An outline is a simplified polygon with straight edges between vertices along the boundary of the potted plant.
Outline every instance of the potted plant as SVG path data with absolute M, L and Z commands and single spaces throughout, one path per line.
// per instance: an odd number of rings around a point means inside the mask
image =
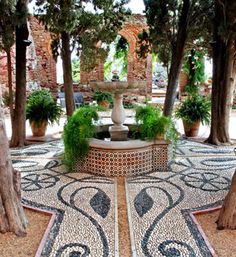
M 112 98 L 112 94 L 108 92 L 98 91 L 96 91 L 93 97 L 95 101 L 96 100 L 98 104 L 98 105 L 102 106 L 106 108 L 109 108 L 110 102 L 111 104 L 113 100 Z
M 135 119 L 137 124 L 136 127 L 136 131 L 140 134 L 140 138 L 142 139 L 159 140 L 165 140 L 170 141 L 175 144 L 176 144 L 178 137 L 178 133 L 173 122 L 170 117 L 163 116 L 160 109 L 148 105 L 143 107 L 138 107 L 136 110 Z
M 90 106 L 80 107 L 77 111 L 76 110 L 73 114 L 69 119 L 64 127 L 63 138 L 65 150 L 64 157 L 64 162 L 70 172 L 74 167 L 77 161 L 81 160 L 81 163 L 83 163 L 83 159 L 87 154 L 89 150 L 89 138 L 93 137 L 96 131 L 96 127 L 93 123 L 93 120 L 98 120 L 98 115 L 95 108 Z
M 211 105 L 210 101 L 206 98 L 197 94 L 195 94 L 192 96 L 189 95 L 184 101 L 183 100 L 177 108 L 175 112 L 175 116 L 182 119 L 186 136 L 191 137 L 197 136 L 199 131 L 200 123 L 205 124 L 209 124 L 210 122 L 211 115 L 210 114 L 211 109 Z
M 48 123 L 53 124 L 54 122 L 58 122 L 60 117 L 62 113 L 62 108 L 56 102 L 53 98 L 51 94 L 48 90 L 38 90 L 31 93 L 27 101 L 26 112 L 26 119 L 28 119 L 30 123 L 33 135 L 37 137 L 44 136 L 47 128 Z

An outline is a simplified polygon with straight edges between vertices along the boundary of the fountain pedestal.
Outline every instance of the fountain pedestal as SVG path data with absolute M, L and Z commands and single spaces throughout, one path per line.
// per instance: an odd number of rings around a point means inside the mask
M 113 101 L 114 105 L 113 110 L 112 108 L 111 118 L 114 124 L 115 125 L 110 126 L 109 128 L 109 132 L 111 137 L 111 141 L 126 141 L 128 138 L 128 131 L 129 131 L 128 127 L 123 125 L 124 122 L 126 117 L 125 115 L 125 111 L 123 105 L 123 96 L 122 94 L 117 92 L 118 93 L 114 93 Z

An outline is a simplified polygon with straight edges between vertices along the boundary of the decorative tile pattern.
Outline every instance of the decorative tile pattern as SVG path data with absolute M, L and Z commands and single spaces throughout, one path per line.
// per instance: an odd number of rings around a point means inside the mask
M 178 144 L 177 159 L 170 164 L 169 171 L 161 172 L 155 172 L 130 178 L 126 182 L 129 222 L 132 229 L 131 233 L 133 253 L 133 257 L 162 257 L 160 256 L 175 257 L 179 256 L 186 257 L 208 257 L 212 256 L 208 248 L 191 219 L 189 214 L 190 210 L 203 209 L 207 206 L 211 206 L 218 205 L 224 197 L 229 187 L 230 183 L 236 164 L 236 157 L 231 155 L 232 148 L 218 148 L 207 146 L 201 144 L 185 141 Z M 205 148 L 209 149 L 211 156 L 213 151 L 216 156 L 205 157 Z M 229 150 L 229 156 L 221 156 L 217 157 L 218 153 L 222 153 Z M 203 157 L 198 154 L 198 157 L 194 156 L 196 152 L 200 153 L 200 149 L 204 151 Z M 190 154 L 195 157 L 185 157 L 185 153 Z
M 78 161 L 76 164 L 75 171 L 80 172 L 89 172 L 100 175 L 111 176 L 130 176 L 147 173 L 156 170 L 166 170 L 168 166 L 169 158 L 169 145 L 167 144 L 160 145 L 154 144 L 155 145 L 144 148 L 138 148 L 134 150 L 123 150 L 105 149 L 91 148 L 89 152 L 88 157 L 83 161 Z

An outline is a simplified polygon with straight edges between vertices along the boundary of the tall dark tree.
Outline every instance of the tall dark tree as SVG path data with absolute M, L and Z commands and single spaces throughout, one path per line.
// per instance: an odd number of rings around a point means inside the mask
M 236 87 L 236 2 L 228 0 L 215 0 L 215 17 L 213 22 L 214 28 L 214 41 L 212 42 L 213 52 L 213 75 L 212 98 L 212 111 L 211 132 L 207 142 L 219 145 L 219 144 L 228 143 L 230 140 L 228 132 L 230 111 L 231 111 L 232 103 L 233 91 Z M 232 179 L 232 180 L 230 189 L 224 201 L 218 220 L 217 225 L 219 229 L 236 229 L 236 170 Z
M 78 54 L 82 49 L 82 56 L 83 62 L 89 59 L 88 63 L 93 64 L 95 59 L 100 59 L 105 58 L 105 54 L 107 51 L 102 47 L 102 43 L 109 43 L 113 41 L 117 32 L 121 27 L 126 11 L 124 6 L 129 0 L 114 1 L 110 0 L 97 1 L 87 0 L 82 1 L 76 0 L 72 0 L 68 1 L 64 0 L 59 1 L 55 0 L 38 0 L 37 3 L 38 7 L 37 12 L 42 20 L 53 34 L 54 38 L 52 46 L 54 55 L 55 57 L 60 53 L 63 65 L 63 73 L 67 115 L 71 116 L 75 108 L 73 97 L 73 84 L 71 62 L 71 54 L 73 49 L 77 48 Z M 89 2 L 93 7 L 91 11 L 86 9 Z
M 20 172 L 13 169 L 9 150 L 8 140 L 5 127 L 3 113 L 1 106 L 0 107 L 0 232 L 3 233 L 10 231 L 14 233 L 19 236 L 24 236 L 26 233 L 26 229 L 27 221 L 23 209 L 21 202 L 20 177 Z M 4 35 L 0 33 L 0 41 L 5 51 L 11 47 L 12 43 L 13 33 L 13 29 L 10 22 L 9 24 L 9 15 L 15 11 L 15 2 L 1 1 L 0 4 L 0 26 L 1 32 L 6 32 Z M 4 18 L 2 15 L 5 11 Z
M 13 128 L 11 142 L 11 146 L 23 146 L 25 143 L 26 127 L 25 129 L 26 113 L 26 49 L 28 45 L 28 39 L 29 33 L 27 23 L 28 8 L 27 10 L 28 0 L 18 0 L 16 6 L 16 19 L 19 21 L 16 25 L 15 29 L 16 61 L 16 87 L 15 106 L 12 123 L 13 123 Z
M 7 54 L 8 63 L 8 67 L 10 102 L 11 117 L 12 127 L 12 132 L 11 145 L 16 147 L 17 146 L 23 146 L 25 143 L 25 113 L 26 91 L 26 49 L 28 36 L 27 17 L 28 13 L 27 6 L 28 2 L 27 0 L 7 1 L 2 0 L 0 3 L 1 10 L 0 11 L 1 16 L 0 21 L 0 43 L 1 49 L 5 50 Z M 14 42 L 16 43 L 16 65 L 16 93 L 14 109 L 13 108 L 13 102 L 11 61 L 11 48 Z M 7 7 L 7 3 L 11 3 L 12 8 Z
M 210 136 L 207 141 L 213 144 L 218 145 L 230 142 L 229 131 L 229 119 L 232 106 L 233 91 L 235 90 L 236 86 L 236 2 L 228 0 L 215 0 L 213 27 L 213 39 L 212 43 L 213 61 L 213 72 L 212 95 L 212 115 Z
M 13 107 L 13 90 L 12 71 L 12 67 L 11 54 L 12 46 L 14 45 L 15 41 L 14 31 L 15 31 L 14 19 L 13 18 L 15 13 L 15 9 L 16 1 L 12 1 L 12 2 L 9 6 L 9 2 L 5 1 L 1 1 L 0 4 L 0 51 L 4 51 L 7 55 L 7 64 L 8 78 L 9 100 L 10 113 L 11 117 L 11 121 L 13 120 L 13 114 L 14 116 Z M 12 131 L 13 129 L 13 123 L 11 122 L 12 126 Z
M 230 189 L 228 193 L 225 198 L 223 205 L 221 209 L 219 217 L 218 216 L 217 227 L 219 229 L 236 229 L 236 170 L 233 176 Z
M 199 34 L 198 33 L 204 24 L 207 18 L 209 10 L 211 9 L 211 1 L 199 0 L 144 0 L 146 16 L 150 31 L 149 34 L 149 38 L 154 48 L 158 48 L 158 44 L 162 50 L 164 46 L 170 49 L 170 53 L 164 53 L 165 57 L 170 54 L 170 68 L 168 76 L 168 82 L 166 96 L 164 106 L 164 115 L 168 116 L 171 115 L 176 97 L 176 93 L 178 84 L 178 77 L 181 69 L 184 52 L 187 42 L 191 41 L 192 42 L 194 38 L 198 38 Z
M 27 221 L 23 209 L 21 202 L 20 172 L 13 169 L 11 160 L 10 155 L 8 140 L 5 127 L 3 113 L 0 105 L 0 233 L 13 232 L 19 236 L 24 236 L 26 233 L 26 229 Z

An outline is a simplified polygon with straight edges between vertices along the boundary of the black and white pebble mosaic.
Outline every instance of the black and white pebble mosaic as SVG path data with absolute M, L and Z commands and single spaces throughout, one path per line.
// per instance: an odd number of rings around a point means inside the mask
M 169 257 L 210 257 L 212 256 L 206 244 L 189 214 L 193 210 L 199 210 L 219 205 L 227 192 L 236 164 L 236 157 L 234 156 L 232 147 L 218 148 L 205 145 L 184 140 L 178 145 L 176 160 L 172 161 L 168 171 L 164 172 L 155 171 L 152 173 L 127 179 L 126 183 L 129 221 L 131 229 L 131 237 L 133 253 L 133 257 L 160 257 L 164 256 Z
M 118 249 L 116 239 L 118 231 L 117 225 L 116 186 L 116 179 L 104 178 L 87 174 L 71 173 L 65 173 L 65 169 L 60 159 L 46 159 L 52 157 L 61 150 L 61 145 L 54 142 L 38 146 L 27 147 L 21 150 L 12 150 L 13 166 L 21 170 L 22 178 L 22 192 L 23 202 L 34 207 L 55 212 L 56 218 L 47 239 L 41 256 L 54 257 L 73 257 L 77 256 L 90 257 L 106 257 L 117 256 Z
M 178 145 L 176 152 L 176 159 L 170 163 L 169 170 L 160 172 L 157 170 L 147 174 L 134 177 L 127 178 L 126 183 L 127 202 L 133 257 L 208 257 L 212 256 L 206 244 L 190 216 L 191 210 L 199 210 L 219 205 L 227 192 L 236 163 L 236 158 L 233 152 L 233 147 L 226 147 L 218 148 L 185 140 L 181 140 Z M 63 145 L 61 141 L 54 142 L 17 149 L 12 149 L 13 166 L 21 171 L 22 177 L 22 194 L 24 203 L 41 209 L 54 211 L 56 218 L 44 246 L 41 257 L 118 257 L 118 234 L 117 211 L 116 178 L 99 177 L 95 175 L 76 173 L 66 173 L 60 159 L 63 149 Z

